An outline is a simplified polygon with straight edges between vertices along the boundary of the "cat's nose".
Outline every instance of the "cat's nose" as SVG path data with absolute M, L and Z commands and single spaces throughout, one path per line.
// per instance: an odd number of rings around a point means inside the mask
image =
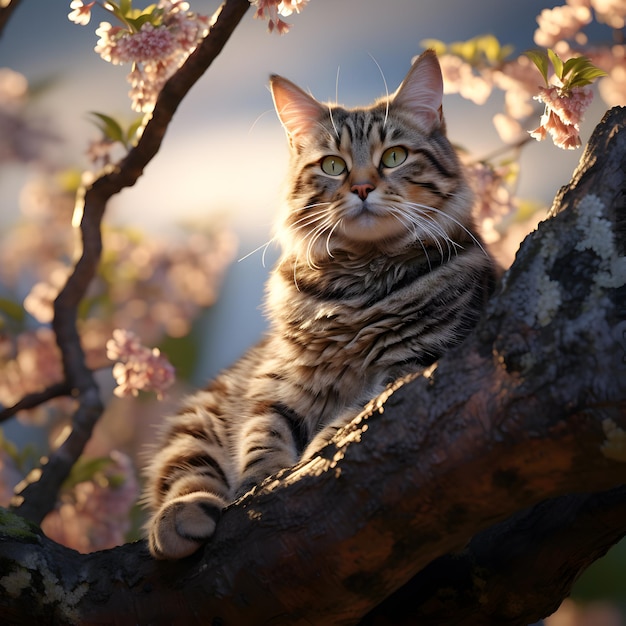
M 369 183 L 355 184 L 351 186 L 351 191 L 359 196 L 361 200 L 365 200 L 370 192 L 375 189 L 374 185 L 368 182 Z

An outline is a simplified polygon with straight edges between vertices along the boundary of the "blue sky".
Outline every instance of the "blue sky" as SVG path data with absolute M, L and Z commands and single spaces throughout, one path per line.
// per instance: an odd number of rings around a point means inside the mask
M 283 74 L 322 100 L 334 99 L 338 82 L 338 100 L 349 106 L 365 104 L 384 93 L 383 81 L 372 56 L 380 66 L 391 91 L 395 89 L 407 72 L 412 58 L 422 50 L 420 42 L 428 37 L 451 42 L 490 32 L 519 52 L 531 47 L 538 12 L 561 2 L 478 0 L 312 0 L 300 15 L 291 15 L 292 31 L 283 37 L 266 33 L 266 24 L 247 14 L 219 58 L 180 106 L 159 153 L 135 187 L 124 191 L 111 205 L 108 218 L 158 231 L 169 229 L 174 221 L 226 214 L 241 238 L 240 258 L 270 238 L 271 222 L 277 211 L 287 160 L 285 138 L 273 110 L 266 80 L 271 73 Z M 86 111 L 98 111 L 130 120 L 131 115 L 125 67 L 107 65 L 92 51 L 97 39 L 94 31 L 100 21 L 107 19 L 103 11 L 96 11 L 89 26 L 81 27 L 68 22 L 69 1 L 23 0 L 0 40 L 0 64 L 21 72 L 32 82 L 55 76 L 56 83 L 39 104 L 65 141 L 57 149 L 59 161 L 72 165 L 81 164 L 88 140 L 96 137 L 96 130 L 87 120 Z M 259 335 L 264 325 L 259 309 L 267 269 L 262 267 L 260 253 L 232 266 L 221 302 L 210 315 L 221 330 L 216 335 L 237 337 L 231 341 L 214 341 L 202 375 L 212 375 L 218 367 L 225 366 Z M 565 153 L 547 144 L 529 146 L 524 155 L 520 193 L 549 203 L 557 189 L 568 181 L 581 153 Z M 500 104 L 497 97 L 481 108 L 452 95 L 443 100 L 451 139 L 480 155 L 500 145 L 489 120 Z M 0 173 L 4 224 L 17 212 L 19 182 L 29 173 L 12 169 Z M 193 10 L 210 15 L 220 3 L 207 0 L 190 0 Z M 586 125 L 587 134 L 599 118 L 599 114 Z

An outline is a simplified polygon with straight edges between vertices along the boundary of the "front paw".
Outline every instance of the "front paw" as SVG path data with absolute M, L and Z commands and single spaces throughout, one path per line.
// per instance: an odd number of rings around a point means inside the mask
M 150 551 L 155 558 L 162 559 L 178 559 L 188 556 L 193 553 L 213 535 L 222 510 L 226 505 L 225 501 L 217 495 L 206 492 L 194 492 L 175 498 L 164 503 L 149 523 L 148 527 L 149 533 L 148 539 Z

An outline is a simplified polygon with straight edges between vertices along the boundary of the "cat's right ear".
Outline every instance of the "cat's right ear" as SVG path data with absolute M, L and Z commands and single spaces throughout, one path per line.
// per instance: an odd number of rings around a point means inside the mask
M 312 97 L 287 79 L 273 74 L 270 79 L 270 87 L 276 111 L 281 122 L 286 131 L 292 146 L 297 144 L 303 136 L 311 134 L 325 111 L 324 107 Z

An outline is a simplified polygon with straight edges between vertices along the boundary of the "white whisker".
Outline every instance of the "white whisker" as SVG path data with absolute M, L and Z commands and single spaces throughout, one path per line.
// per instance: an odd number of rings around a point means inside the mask
M 417 234 L 419 229 L 427 235 L 427 239 L 432 240 L 442 258 L 444 255 L 441 239 L 446 242 L 448 249 L 448 256 L 450 259 L 451 253 L 450 239 L 445 231 L 427 215 L 421 212 L 418 214 L 406 210 L 406 205 L 395 206 L 396 211 L 400 212 L 403 216 L 413 227 L 413 235 L 419 239 L 420 245 L 424 246 L 422 240 Z
M 412 227 L 413 235 L 414 240 L 420 244 L 428 263 L 429 271 L 432 271 L 432 267 L 427 247 L 423 243 L 422 239 L 419 235 L 416 221 L 407 216 L 399 207 L 392 206 L 392 208 L 397 210 L 391 212 L 392 216 L 396 219 L 403 225 L 407 227 Z
M 334 257 L 330 249 L 330 240 L 336 228 L 341 224 L 342 220 L 341 217 L 330 230 L 326 239 L 326 251 L 330 258 L 334 258 Z
M 238 259 L 237 263 L 241 262 L 245 260 L 263 248 L 262 260 L 262 264 L 265 268 L 265 255 L 268 248 L 272 243 L 276 241 L 276 237 L 270 238 L 270 240 L 259 246 L 239 259 Z
M 332 113 L 332 106 L 328 104 L 329 117 L 337 139 L 340 140 L 340 136 L 337 128 L 334 121 Z
M 467 234 L 486 256 L 489 256 L 481 244 L 481 243 L 472 232 L 459 221 L 444 211 L 431 206 L 423 205 L 416 203 L 409 203 L 413 206 L 435 212 L 436 213 L 448 219 L 460 228 Z M 455 242 L 451 242 L 456 246 L 462 249 L 462 246 Z
M 368 53 L 370 57 L 373 61 L 377 67 L 380 73 L 385 88 L 386 100 L 386 107 L 384 120 L 383 124 L 383 128 L 385 128 L 388 119 L 389 107 L 389 92 L 387 83 L 384 74 L 380 65 L 371 53 Z

